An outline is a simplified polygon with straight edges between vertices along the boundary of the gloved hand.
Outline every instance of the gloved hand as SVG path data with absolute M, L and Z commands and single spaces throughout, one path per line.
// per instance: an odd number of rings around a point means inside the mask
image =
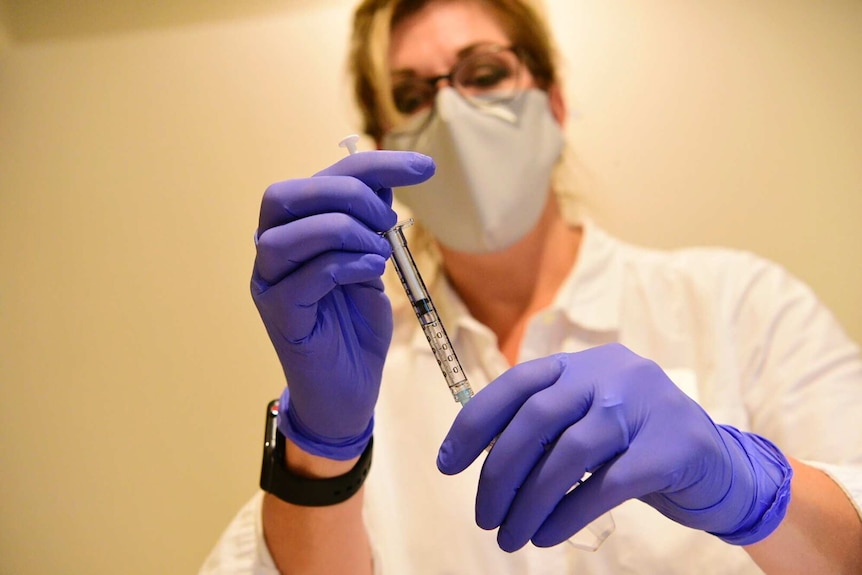
M 257 251 L 251 283 L 252 296 L 287 377 L 288 388 L 282 397 L 278 426 L 282 433 L 308 452 L 343 461 L 360 455 L 367 444 L 373 431 L 373 411 L 378 395 L 384 361 L 392 335 L 392 313 L 381 279 L 391 247 L 379 234 L 396 224 L 396 213 L 391 209 L 392 187 L 420 183 L 432 175 L 435 168 L 430 157 L 410 152 L 372 151 L 351 155 L 310 178 L 285 181 L 270 186 L 264 194 L 256 239 Z
M 692 400 L 676 387 L 658 366 L 616 343 L 573 354 L 559 354 L 517 365 L 482 390 L 460 411 L 439 451 L 437 465 L 444 474 L 460 473 L 477 457 L 495 436 L 499 435 L 481 470 L 476 503 L 477 524 L 484 529 L 498 528 L 498 545 L 507 552 L 517 550 L 530 540 L 540 548 L 558 544 L 628 498 L 638 498 L 680 524 L 714 533 L 731 544 L 751 544 L 768 536 L 783 519 L 790 496 L 791 469 L 785 456 L 772 444 L 759 436 L 716 423 Z M 593 473 L 585 482 L 566 494 L 587 472 Z

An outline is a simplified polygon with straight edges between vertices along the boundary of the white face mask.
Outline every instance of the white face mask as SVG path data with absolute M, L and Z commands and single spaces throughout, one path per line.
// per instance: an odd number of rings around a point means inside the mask
M 562 151 L 563 137 L 561 128 L 552 115 L 547 93 L 537 89 L 526 90 L 510 102 L 477 106 L 466 101 L 452 88 L 444 87 L 437 95 L 434 110 L 410 122 L 428 122 L 418 133 L 391 133 L 383 138 L 383 148 L 416 151 L 431 156 L 438 166 L 435 176 L 420 185 L 396 189 L 397 198 L 410 208 L 417 219 L 445 246 L 458 251 L 477 253 L 487 253 L 507 248 L 525 236 L 537 223 L 548 200 L 551 172 Z

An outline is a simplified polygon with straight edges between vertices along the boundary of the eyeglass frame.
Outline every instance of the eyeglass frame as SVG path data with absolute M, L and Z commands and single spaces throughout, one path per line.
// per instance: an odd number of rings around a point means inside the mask
M 439 84 L 443 79 L 460 94 L 461 92 L 453 80 L 460 69 L 470 57 L 479 54 L 496 54 L 504 52 L 510 52 L 514 55 L 518 65 L 515 70 L 516 82 L 520 80 L 523 69 L 530 70 L 525 58 L 525 54 L 522 48 L 514 44 L 502 45 L 491 43 L 478 43 L 469 46 L 459 51 L 459 59 L 452 67 L 448 73 L 428 78 L 412 77 L 411 80 L 421 85 L 426 85 L 430 87 L 429 97 L 422 105 L 411 112 L 398 111 L 405 120 L 433 105 L 434 99 L 439 91 Z M 397 84 L 393 82 L 393 94 L 392 98 L 396 111 L 398 107 L 394 94 Z M 511 97 L 514 98 L 519 90 L 515 88 Z M 498 101 L 504 101 L 509 98 L 502 98 Z M 462 94 L 469 100 L 469 95 Z

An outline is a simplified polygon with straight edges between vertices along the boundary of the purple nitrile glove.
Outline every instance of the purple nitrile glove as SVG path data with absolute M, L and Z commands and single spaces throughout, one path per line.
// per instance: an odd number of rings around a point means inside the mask
M 281 432 L 309 453 L 343 461 L 362 453 L 372 434 L 374 408 L 378 396 L 384 362 L 392 335 L 392 310 L 381 280 L 391 246 L 379 234 L 395 225 L 397 216 L 391 208 L 392 187 L 420 183 L 434 174 L 434 164 L 430 157 L 410 152 L 372 151 L 351 155 L 310 178 L 285 181 L 270 186 L 264 194 L 256 239 L 257 251 L 251 283 L 251 293 L 286 375 L 289 391 L 282 396 L 278 425 Z
M 571 354 L 559 354 L 517 365 L 482 390 L 460 411 L 440 449 L 437 466 L 445 474 L 461 473 L 499 435 L 484 463 L 479 481 L 476 503 L 477 525 L 488 530 L 499 527 L 498 544 L 506 551 L 515 551 L 530 541 L 544 548 L 560 543 L 612 508 L 631 498 L 640 499 L 678 523 L 715 534 L 727 542 L 740 545 L 751 544 L 768 536 L 783 519 L 790 496 L 791 467 L 780 450 L 764 438 L 713 422 L 700 406 L 678 389 L 655 362 L 640 357 L 618 343 Z M 567 494 L 587 472 L 593 475 Z

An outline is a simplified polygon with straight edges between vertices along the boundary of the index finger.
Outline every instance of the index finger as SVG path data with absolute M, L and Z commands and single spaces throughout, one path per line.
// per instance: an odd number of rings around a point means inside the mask
M 262 199 L 258 227 L 258 235 L 272 228 L 314 215 L 330 212 L 342 212 L 356 218 L 375 231 L 384 231 L 394 225 L 397 217 L 392 210 L 392 186 L 404 186 L 420 183 L 433 175 L 435 170 L 434 162 L 429 156 L 411 152 L 373 151 L 358 153 L 347 157 L 309 178 L 293 179 L 269 185 Z
M 375 150 L 353 154 L 315 174 L 315 176 L 351 176 L 360 180 L 376 192 L 394 187 L 407 186 L 420 183 L 431 177 L 436 169 L 433 159 L 428 156 L 414 152 Z
M 563 365 L 557 356 L 550 356 L 518 364 L 500 376 L 468 402 L 458 414 L 440 448 L 437 460 L 438 470 L 449 475 L 459 473 L 468 467 L 478 456 L 506 427 L 524 403 L 534 394 L 554 384 L 559 378 L 563 370 Z

